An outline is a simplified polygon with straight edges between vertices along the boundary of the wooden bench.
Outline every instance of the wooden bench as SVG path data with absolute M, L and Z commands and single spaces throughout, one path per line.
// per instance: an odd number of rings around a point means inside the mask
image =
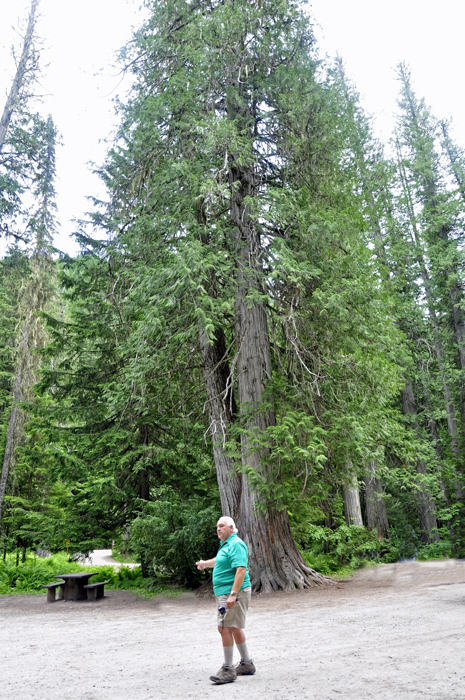
M 100 582 L 92 584 L 85 585 L 84 587 L 87 591 L 87 597 L 89 601 L 94 601 L 104 597 L 104 586 L 110 582 L 106 581 L 104 582 Z
M 59 582 L 50 584 L 42 586 L 42 587 L 47 589 L 47 602 L 54 602 L 56 598 L 56 590 L 58 587 L 59 591 L 58 600 L 63 600 L 64 596 L 65 581 L 61 581 Z

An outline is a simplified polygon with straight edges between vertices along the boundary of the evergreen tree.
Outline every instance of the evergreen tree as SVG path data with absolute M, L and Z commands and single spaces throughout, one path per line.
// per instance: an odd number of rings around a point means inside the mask
M 356 449 L 372 449 L 378 411 L 384 412 L 398 383 L 394 364 L 382 360 L 382 347 L 393 342 L 391 326 L 386 321 L 381 298 L 375 302 L 376 275 L 369 272 L 370 260 L 360 230 L 359 211 L 351 202 L 353 179 L 344 167 L 345 141 L 340 97 L 329 81 L 316 80 L 317 63 L 311 56 L 312 37 L 309 24 L 296 2 L 163 2 L 150 5 L 152 16 L 123 55 L 136 75 L 132 101 L 121 109 L 123 119 L 116 146 L 103 173 L 111 195 L 111 204 L 97 221 L 111 231 L 125 276 L 140 307 L 129 341 L 138 363 L 126 374 L 138 391 L 146 391 L 142 366 L 148 361 L 147 344 L 165 327 L 165 346 L 156 357 L 157 367 L 183 368 L 181 358 L 189 348 L 202 356 L 205 389 L 223 512 L 236 518 L 251 551 L 253 585 L 256 591 L 310 585 L 321 579 L 305 566 L 293 542 L 283 496 L 283 469 L 278 441 L 288 420 L 299 426 L 307 447 L 295 445 L 295 454 L 306 452 L 317 466 L 327 459 L 325 439 L 331 443 L 333 467 L 343 475 Z M 325 400 L 321 399 L 306 356 L 314 321 L 326 313 L 332 317 L 327 332 L 318 320 L 325 341 L 318 339 L 317 363 L 334 345 L 322 376 L 328 377 Z M 349 387 L 339 416 L 331 396 L 338 381 Z M 376 363 L 385 403 L 381 402 L 368 376 Z M 350 414 L 352 423 L 347 441 L 335 438 Z M 359 285 L 353 264 L 368 272 L 364 283 Z M 299 396 L 284 413 L 285 395 Z M 368 409 L 362 422 L 359 416 L 361 399 Z M 122 408 L 128 388 L 121 387 L 119 404 Z M 345 364 L 351 368 L 351 381 L 343 379 Z M 317 426 L 323 414 L 329 431 Z M 360 389 L 354 397 L 355 377 L 360 378 Z M 303 392 L 295 392 L 303 376 Z
M 418 277 L 417 258 L 411 256 L 412 246 L 405 238 L 405 231 L 409 229 L 410 223 L 401 222 L 396 199 L 398 190 L 395 178 L 395 165 L 386 159 L 381 145 L 374 139 L 369 121 L 359 106 L 357 95 L 347 82 L 340 59 L 337 68 L 339 78 L 351 111 L 350 121 L 353 125 L 351 144 L 360 182 L 364 213 L 368 226 L 368 237 L 375 253 L 379 271 L 385 288 L 393 302 L 393 323 L 405 332 L 408 345 L 397 357 L 407 381 L 401 392 L 402 409 L 414 434 L 407 428 L 404 438 L 404 445 L 398 456 L 405 462 L 413 461 L 417 477 L 412 476 L 412 485 L 417 494 L 417 504 L 422 541 L 426 543 L 436 541 L 439 536 L 434 511 L 435 507 L 428 485 L 432 477 L 425 465 L 425 457 L 408 458 L 408 445 L 416 444 L 421 455 L 428 454 L 429 448 L 418 424 L 412 383 L 409 376 L 416 371 L 412 363 L 412 356 L 418 356 L 417 338 L 426 332 L 426 326 L 421 320 L 418 296 L 410 294 Z M 369 461 L 365 479 L 367 494 L 367 514 L 370 519 L 385 523 L 383 531 L 387 532 L 387 517 L 383 494 L 384 490 L 376 475 L 375 462 Z M 429 458 L 430 470 L 436 468 Z M 425 358 L 420 357 L 418 371 Z M 377 490 L 372 493 L 375 482 Z M 392 454 L 392 445 L 388 448 Z
M 462 281 L 463 259 L 461 251 L 462 227 L 460 202 L 450 188 L 438 148 L 439 127 L 424 103 L 415 96 L 408 70 L 402 63 L 398 68 L 401 88 L 398 136 L 399 171 L 404 195 L 404 205 L 408 211 L 408 221 L 429 316 L 431 333 L 444 399 L 444 403 L 450 440 L 448 445 L 453 457 L 453 477 L 445 480 L 457 505 L 463 511 L 463 382 L 464 356 L 463 349 L 464 333 Z M 462 514 L 456 524 L 455 552 L 459 552 L 463 546 Z
M 54 207 L 55 146 L 56 132 L 52 121 L 49 117 L 42 125 L 42 142 L 32 192 L 37 205 L 28 222 L 28 234 L 33 240 L 33 247 L 29 260 L 29 274 L 24 281 L 20 294 L 19 313 L 20 321 L 16 339 L 15 360 L 15 370 L 12 382 L 11 408 L 7 426 L 0 483 L 0 522 L 2 517 L 3 504 L 9 476 L 15 463 L 15 450 L 22 441 L 24 433 L 26 416 L 23 405 L 31 401 L 33 387 L 37 380 L 40 363 L 40 357 L 37 351 L 45 346 L 46 340 L 42 315 L 49 307 L 53 293 L 54 273 L 54 264 L 51 258 L 51 247 L 54 228 Z
M 20 56 L 17 62 L 15 74 L 0 119 L 0 233 L 23 241 L 27 235 L 24 231 L 27 205 L 23 199 L 34 177 L 34 170 L 40 150 L 41 118 L 32 113 L 30 107 L 34 97 L 33 90 L 37 80 L 39 68 L 38 61 L 39 55 L 35 30 L 39 0 L 32 0 Z

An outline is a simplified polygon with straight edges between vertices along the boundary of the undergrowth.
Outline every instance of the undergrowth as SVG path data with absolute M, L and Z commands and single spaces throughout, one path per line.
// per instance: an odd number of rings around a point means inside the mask
M 112 565 L 89 567 L 72 561 L 66 553 L 59 553 L 47 558 L 40 558 L 30 554 L 24 563 L 17 565 L 13 555 L 7 557 L 5 561 L 0 560 L 0 595 L 31 594 L 45 594 L 43 586 L 58 581 L 55 577 L 67 573 L 93 570 L 97 574 L 90 579 L 90 583 L 95 583 L 101 581 L 108 581 L 107 589 L 130 590 L 144 597 L 150 598 L 159 595 L 177 596 L 185 592 L 184 588 L 171 585 L 169 581 L 162 577 L 150 578 L 143 578 L 140 567 L 131 568 L 123 566 L 116 570 Z
M 426 560 L 447 558 L 451 556 L 450 542 L 442 540 L 428 545 L 408 542 L 406 546 L 404 538 L 399 538 L 394 531 L 389 539 L 378 538 L 377 533 L 370 531 L 363 527 L 353 526 L 343 524 L 334 530 L 321 526 L 309 525 L 306 534 L 305 540 L 300 547 L 302 555 L 309 566 L 324 575 L 339 577 L 344 577 L 352 575 L 354 571 L 364 566 L 408 560 Z
M 360 567 L 375 564 L 417 559 L 422 560 L 447 558 L 451 556 L 450 543 L 443 540 L 427 545 L 414 543 L 408 546 L 393 533 L 389 540 L 379 539 L 376 534 L 364 528 L 342 524 L 335 531 L 321 526 L 311 525 L 307 527 L 305 540 L 299 543 L 303 557 L 309 566 L 322 574 L 339 578 L 350 576 Z M 42 559 L 30 553 L 25 562 L 16 566 L 16 557 L 12 554 L 0 561 L 0 595 L 31 594 L 45 594 L 44 585 L 56 582 L 56 576 L 79 571 L 89 571 L 89 567 L 72 560 L 64 551 Z M 89 582 L 108 581 L 107 589 L 129 590 L 143 597 L 150 598 L 163 594 L 172 597 L 181 595 L 188 589 L 172 583 L 172 577 L 154 573 L 151 578 L 144 578 L 140 567 L 132 568 L 124 565 L 117 569 L 108 565 L 91 567 L 96 573 Z

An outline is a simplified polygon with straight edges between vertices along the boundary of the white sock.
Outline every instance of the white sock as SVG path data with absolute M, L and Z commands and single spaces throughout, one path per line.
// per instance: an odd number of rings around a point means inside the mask
M 233 656 L 234 646 L 223 646 L 224 657 L 225 661 L 225 665 L 231 667 L 233 664 Z
M 241 659 L 245 662 L 249 662 L 251 659 L 248 651 L 246 642 L 244 642 L 240 644 L 236 644 L 236 645 L 241 656 Z

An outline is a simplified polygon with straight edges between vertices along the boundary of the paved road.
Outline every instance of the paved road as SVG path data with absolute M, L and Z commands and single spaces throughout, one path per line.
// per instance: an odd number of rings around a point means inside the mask
M 112 556 L 112 549 L 102 549 L 100 550 L 95 550 L 81 563 L 86 566 L 90 566 L 90 567 L 111 565 L 118 568 L 122 566 L 126 566 L 132 569 L 140 564 L 126 563 L 122 563 L 116 560 Z

